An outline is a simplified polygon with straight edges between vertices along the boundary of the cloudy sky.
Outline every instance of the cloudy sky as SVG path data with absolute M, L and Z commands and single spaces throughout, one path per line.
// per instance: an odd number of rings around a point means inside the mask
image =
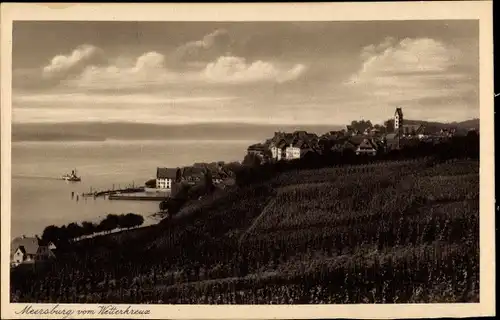
M 396 107 L 402 107 L 406 118 L 435 121 L 461 121 L 479 116 L 479 55 L 478 25 L 477 21 L 444 21 L 302 22 L 237 22 L 233 23 L 181 22 L 29 22 L 14 22 L 13 33 L 13 122 L 128 121 L 151 123 L 235 122 L 277 124 L 344 124 L 353 120 L 366 119 L 381 122 L 392 116 Z

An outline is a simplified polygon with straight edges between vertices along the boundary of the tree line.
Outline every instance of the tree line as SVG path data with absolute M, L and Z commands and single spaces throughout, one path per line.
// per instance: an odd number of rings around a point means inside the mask
M 68 242 L 74 239 L 84 236 L 89 236 L 99 232 L 109 233 L 111 231 L 118 228 L 121 229 L 128 229 L 142 225 L 144 221 L 143 216 L 132 213 L 118 215 L 114 214 L 109 214 L 98 224 L 87 221 L 82 222 L 81 224 L 74 222 L 59 227 L 54 225 L 47 226 L 44 230 L 42 236 L 43 240 L 59 244 Z

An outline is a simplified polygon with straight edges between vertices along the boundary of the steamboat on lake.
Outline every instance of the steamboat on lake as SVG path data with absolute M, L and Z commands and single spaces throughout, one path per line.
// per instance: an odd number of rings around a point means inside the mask
M 72 171 L 70 174 L 65 174 L 62 176 L 62 180 L 73 182 L 79 182 L 81 181 L 81 177 L 78 176 L 76 170 L 77 169 L 73 170 Z

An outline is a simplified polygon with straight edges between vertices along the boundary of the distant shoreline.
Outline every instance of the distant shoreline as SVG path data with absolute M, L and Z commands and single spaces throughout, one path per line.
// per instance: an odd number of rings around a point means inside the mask
M 53 144 L 73 142 L 76 143 L 93 143 L 97 142 L 112 143 L 141 143 L 145 144 L 166 143 L 197 143 L 201 141 L 205 143 L 255 143 L 256 139 L 212 139 L 208 138 L 202 139 L 159 139 L 113 139 L 91 140 L 49 140 L 12 140 L 12 144 L 36 144 L 40 143 Z
M 222 141 L 226 140 L 241 141 L 261 141 L 273 136 L 275 132 L 282 131 L 286 132 L 305 131 L 321 135 L 331 131 L 345 129 L 345 125 L 335 124 L 262 124 L 238 123 L 204 123 L 182 124 L 154 124 L 127 122 L 87 122 L 72 122 L 68 123 L 12 123 L 12 142 L 46 141 L 51 142 L 65 141 L 69 142 L 84 141 L 105 141 L 109 140 L 118 141 L 190 141 Z M 472 119 L 466 121 L 458 122 L 442 123 L 426 121 L 406 120 L 407 123 L 417 122 L 426 125 L 445 127 L 479 127 L 479 119 Z

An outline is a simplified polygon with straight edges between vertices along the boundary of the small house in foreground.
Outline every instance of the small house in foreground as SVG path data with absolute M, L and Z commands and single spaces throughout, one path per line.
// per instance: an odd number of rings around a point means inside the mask
M 371 139 L 364 139 L 357 147 L 356 151 L 356 155 L 366 155 L 375 156 L 377 152 L 378 147 L 376 143 Z
M 56 257 L 53 250 L 57 249 L 52 242 L 46 242 L 42 240 L 37 237 L 30 237 L 22 236 L 14 239 L 11 244 L 11 266 L 17 266 L 21 264 L 25 264 L 34 263 L 38 261 L 47 261 Z

